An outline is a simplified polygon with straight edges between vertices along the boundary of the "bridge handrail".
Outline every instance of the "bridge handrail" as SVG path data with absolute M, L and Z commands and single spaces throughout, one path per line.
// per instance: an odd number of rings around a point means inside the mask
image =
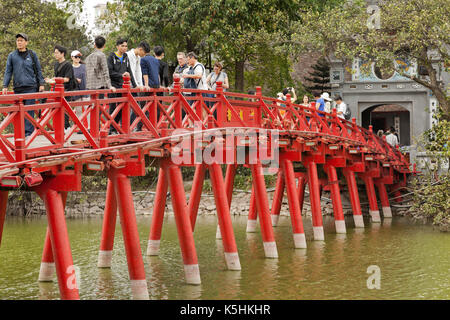
M 391 148 L 386 141 L 373 134 L 372 130 L 367 130 L 356 125 L 356 120 L 348 121 L 337 116 L 336 112 L 328 113 L 319 111 L 314 108 L 292 103 L 289 95 L 286 101 L 264 96 L 258 86 L 255 95 L 229 92 L 224 92 L 222 84 L 218 82 L 216 91 L 181 88 L 180 79 L 175 79 L 174 89 L 154 89 L 144 92 L 139 89 L 131 89 L 129 78 L 125 78 L 124 87 L 116 91 L 114 98 L 108 98 L 112 90 L 92 90 L 65 92 L 62 79 L 56 79 L 55 92 L 0 95 L 0 112 L 5 116 L 0 123 L 0 150 L 4 158 L 3 163 L 24 161 L 27 154 L 47 152 L 53 149 L 62 148 L 76 131 L 81 131 L 90 148 L 100 149 L 101 131 L 114 128 L 120 133 L 114 139 L 130 135 L 140 124 L 156 138 L 160 136 L 159 131 L 165 127 L 189 129 L 194 121 L 201 121 L 203 128 L 222 127 L 241 127 L 262 128 L 313 133 L 309 138 L 317 138 L 346 141 L 359 148 L 368 148 L 368 152 L 382 155 L 396 165 L 407 164 L 406 160 L 399 150 Z M 50 144 L 44 147 L 32 148 L 31 146 L 38 136 L 46 138 Z M 25 137 L 25 119 L 34 123 L 35 130 L 30 137 Z M 64 117 L 65 113 L 75 123 L 64 133 Z M 79 118 L 72 108 L 87 106 Z M 110 103 L 118 104 L 116 109 L 111 115 L 107 109 Z M 89 96 L 85 101 L 71 101 L 71 97 Z M 37 111 L 41 114 L 35 119 L 28 115 L 27 111 Z M 35 104 L 24 106 L 24 100 L 36 100 Z M 119 112 L 128 115 L 117 120 Z M 129 120 L 132 112 L 136 114 L 134 121 Z M 12 132 L 5 132 L 10 126 L 14 128 Z M 158 96 L 163 92 L 166 96 Z

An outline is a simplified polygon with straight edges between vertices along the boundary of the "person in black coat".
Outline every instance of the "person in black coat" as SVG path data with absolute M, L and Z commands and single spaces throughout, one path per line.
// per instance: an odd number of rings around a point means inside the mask
M 111 85 L 117 89 L 123 88 L 123 77 L 127 76 L 131 78 L 132 87 L 135 88 L 136 84 L 132 75 L 131 65 L 126 52 L 128 52 L 127 39 L 120 38 L 116 42 L 117 51 L 110 54 L 107 60 L 110 78 L 111 80 Z M 122 111 L 120 111 L 114 119 L 117 124 L 122 123 Z M 113 114 L 117 106 L 117 103 L 110 103 L 110 114 Z M 113 98 L 122 96 L 119 94 L 113 93 L 108 95 L 109 98 Z M 110 135 L 118 131 L 113 126 L 112 125 L 110 128 Z

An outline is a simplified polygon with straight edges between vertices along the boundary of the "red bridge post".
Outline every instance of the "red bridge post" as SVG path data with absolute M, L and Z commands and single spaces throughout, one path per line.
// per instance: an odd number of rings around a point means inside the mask
M 275 227 L 278 225 L 279 218 L 280 216 L 283 198 L 284 194 L 285 186 L 285 178 L 283 175 L 283 170 L 280 168 L 279 172 L 278 172 L 276 184 L 275 191 L 272 204 L 271 213 L 272 226 Z
M 120 215 L 120 219 L 124 242 L 128 265 L 129 274 L 131 282 L 131 286 L 133 298 L 136 299 L 148 300 L 149 298 L 145 273 L 144 265 L 139 238 L 136 219 L 132 193 L 130 181 L 128 177 L 118 169 L 111 168 L 108 173 L 109 178 L 111 179 L 114 186 L 116 200 Z
M 62 78 L 55 78 L 56 85 L 55 86 L 55 92 L 61 93 L 59 94 L 61 95 L 57 98 L 57 102 L 59 102 L 60 106 L 54 116 L 53 121 L 53 125 L 55 132 L 55 139 L 57 143 L 63 144 L 65 139 L 65 133 L 64 129 L 65 119 L 65 109 L 63 105 L 62 101 L 64 98 L 64 79 Z
M 385 184 L 382 182 L 377 182 L 376 185 L 378 189 L 379 195 L 381 201 L 382 207 L 383 217 L 386 218 L 392 218 L 392 213 L 388 195 L 387 192 Z
M 300 173 L 298 176 L 298 195 L 300 208 L 301 212 L 303 212 L 304 202 L 305 192 L 307 181 L 307 174 L 303 173 Z
M 160 165 L 158 180 L 154 202 L 150 233 L 149 238 L 147 250 L 147 255 L 152 256 L 158 256 L 159 254 L 161 237 L 162 233 L 162 229 L 167 198 L 168 186 L 167 173 L 164 167 Z
M 331 191 L 332 202 L 334 211 L 335 223 L 336 231 L 337 233 L 346 234 L 346 229 L 345 220 L 343 210 L 338 178 L 335 166 L 329 165 L 325 165 L 325 170 L 327 173 Z
M 296 186 L 296 182 L 294 170 L 293 166 L 292 161 L 286 159 L 282 159 L 281 163 L 283 175 L 285 179 L 291 219 L 293 232 L 294 243 L 295 249 L 303 249 L 307 247 L 306 242 L 306 238 L 304 232 L 303 223 L 301 214 L 301 210 L 298 196 L 298 192 Z
M 372 177 L 365 175 L 364 174 L 363 178 L 366 188 L 366 192 L 368 197 L 370 210 L 369 210 L 371 218 L 372 218 L 372 222 L 377 223 L 381 222 L 377 201 L 374 182 Z
M 249 211 L 247 225 L 246 232 L 248 233 L 252 233 L 256 232 L 257 222 L 257 208 L 256 201 L 255 188 L 253 183 L 251 194 Z
M 266 258 L 278 258 L 278 253 L 271 222 L 270 215 L 266 186 L 263 173 L 262 166 L 258 159 L 258 164 L 251 164 L 250 166 L 254 183 L 257 208 L 258 215 L 259 213 L 261 231 L 263 240 L 265 254 Z
M 310 199 L 312 215 L 312 219 L 314 236 L 314 240 L 319 241 L 324 241 L 324 237 L 323 222 L 321 206 L 320 185 L 317 172 L 317 164 L 314 162 L 310 162 L 307 164 L 308 178 L 309 189 L 310 195 Z
M 36 191 L 43 200 L 46 206 L 49 229 L 53 253 L 54 253 L 55 264 L 61 297 L 64 300 L 78 300 L 79 298 L 78 288 L 76 278 L 70 246 L 64 214 L 64 206 L 61 194 L 50 188 L 47 181 L 35 189 Z
M 190 217 L 192 232 L 194 232 L 197 218 L 199 205 L 201 200 L 202 191 L 206 172 L 206 165 L 202 163 L 195 166 L 196 167 L 193 182 L 188 206 L 188 210 Z
M 187 210 L 185 191 L 180 167 L 173 164 L 170 160 L 166 159 L 162 163 L 168 175 L 169 186 L 171 191 L 172 201 L 178 233 L 179 240 L 184 264 L 185 275 L 187 284 L 201 284 L 200 274 L 195 246 L 189 214 Z
M 229 270 L 241 270 L 241 267 L 233 230 L 230 212 L 230 208 L 221 168 L 219 164 L 214 163 L 209 166 L 209 170 L 214 194 L 217 210 L 217 214 L 220 230 L 222 236 L 226 262 Z
M 40 268 L 38 280 L 40 282 L 52 282 L 54 277 L 55 269 L 54 254 L 53 256 L 52 246 L 49 227 L 47 227 L 46 235 L 45 238 L 43 251 Z
M 361 206 L 360 201 L 358 189 L 356 181 L 355 173 L 351 170 L 344 168 L 343 172 L 346 179 L 353 212 L 354 223 L 356 228 L 364 228 L 364 222 L 362 214 Z
M 111 266 L 113 249 L 114 245 L 114 241 L 116 225 L 117 213 L 117 203 L 115 193 L 114 185 L 112 180 L 108 178 L 107 190 L 106 195 L 104 214 L 103 220 L 102 233 L 100 247 L 98 259 L 98 268 L 110 268 Z
M 54 257 L 51 240 L 49 227 L 47 227 L 44 245 L 38 281 L 41 282 L 52 282 L 55 272 L 55 266 Z M 65 210 L 68 192 L 60 192 L 62 199 L 64 208 Z

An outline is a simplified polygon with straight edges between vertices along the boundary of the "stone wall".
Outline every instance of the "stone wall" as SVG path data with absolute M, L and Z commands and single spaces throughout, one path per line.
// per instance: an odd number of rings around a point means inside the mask
M 93 192 L 89 193 L 85 192 L 74 192 L 69 193 L 66 206 L 66 216 L 71 218 L 97 216 L 104 214 L 106 192 L 99 193 Z M 45 207 L 42 201 L 35 193 L 21 192 L 10 193 L 7 214 L 17 216 L 45 215 Z M 133 193 L 135 210 L 137 215 L 151 215 L 153 211 L 153 207 L 155 194 L 154 191 L 141 191 Z M 249 211 L 251 193 L 247 192 L 234 193 L 231 208 L 231 215 L 247 216 Z M 216 206 L 213 194 L 204 194 L 199 205 L 199 215 L 216 215 Z M 333 207 L 329 200 L 330 196 L 328 193 L 324 193 L 322 201 L 322 210 L 324 215 L 333 215 Z M 342 200 L 345 214 L 352 214 L 349 201 L 344 191 L 342 192 Z M 285 216 L 289 216 L 289 210 L 286 193 L 282 205 L 281 215 Z M 303 214 L 309 216 L 311 215 L 308 196 L 306 197 L 304 207 Z M 169 196 L 166 207 L 166 213 L 173 216 L 173 210 Z M 273 192 L 269 192 L 269 202 L 271 205 L 273 197 Z M 361 202 L 365 201 L 364 195 L 361 195 Z

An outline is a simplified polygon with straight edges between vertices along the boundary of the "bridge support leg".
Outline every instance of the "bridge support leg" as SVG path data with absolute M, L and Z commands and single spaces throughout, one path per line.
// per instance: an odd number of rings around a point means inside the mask
M 75 272 L 68 235 L 64 212 L 64 205 L 60 192 L 50 189 L 45 183 L 35 189 L 44 202 L 46 207 L 49 230 L 53 253 L 54 253 L 55 264 L 61 298 L 63 300 L 79 300 L 79 295 Z
M 346 179 L 350 198 L 353 211 L 353 216 L 356 229 L 357 228 L 364 228 L 364 222 L 362 214 L 361 206 L 360 201 L 359 194 L 356 181 L 355 173 L 350 170 L 344 169 L 343 171 Z
M 387 192 L 385 184 L 381 182 L 380 182 L 376 184 L 378 189 L 379 195 L 381 201 L 382 207 L 383 217 L 386 218 L 392 218 L 392 213 L 388 195 Z
M 116 225 L 117 213 L 117 203 L 115 193 L 114 185 L 111 179 L 108 179 L 105 207 L 103 220 L 102 233 L 97 267 L 102 268 L 110 268 L 111 266 L 113 249 L 114 245 L 114 241 Z
M 40 268 L 38 282 L 53 282 L 53 277 L 55 273 L 55 265 L 50 236 L 50 231 L 48 227 L 47 228 L 44 245 Z
M 192 228 L 192 232 L 194 232 L 197 218 L 199 205 L 201 200 L 201 196 L 204 182 L 206 170 L 206 165 L 202 164 L 197 164 L 195 172 L 190 196 L 189 200 L 188 209 L 190 215 L 190 219 Z
M 370 214 L 372 219 L 372 222 L 377 223 L 381 222 L 380 215 L 378 207 L 375 189 L 373 178 L 368 176 L 364 176 L 364 180 L 366 188 L 367 195 L 368 197 L 370 210 Z
M 296 249 L 303 249 L 307 247 L 306 242 L 306 238 L 304 232 L 298 193 L 296 186 L 296 182 L 294 170 L 293 165 L 291 160 L 283 159 L 281 163 L 283 175 L 285 179 L 291 219 L 294 241 L 294 245 Z
M 258 215 L 259 213 L 261 231 L 263 240 L 265 254 L 266 258 L 278 258 L 278 253 L 271 222 L 270 215 L 266 186 L 264 178 L 262 166 L 259 160 L 257 164 L 250 165 L 255 189 L 255 193 Z
M 223 244 L 227 266 L 229 270 L 241 270 L 240 262 L 234 235 L 229 207 L 229 203 L 223 177 L 221 167 L 215 163 L 209 166 L 210 175 L 217 209 L 217 213 L 221 234 L 223 238 Z
M 167 175 L 165 170 L 162 165 L 159 170 L 158 182 L 157 185 L 152 217 L 148 244 L 147 249 L 147 255 L 152 256 L 158 256 L 159 254 L 163 223 L 166 204 L 167 199 L 168 185 Z M 198 204 L 197 207 L 198 210 Z
M 399 188 L 400 184 L 396 184 L 391 186 L 390 187 L 391 192 L 394 191 L 394 197 L 395 197 L 394 201 L 398 203 L 401 203 L 403 200 L 402 194 Z
M 314 240 L 323 241 L 324 239 L 323 221 L 321 208 L 320 185 L 317 172 L 317 164 L 313 162 L 309 162 L 307 166 L 308 174 L 308 180 L 310 195 L 310 199 L 312 215 L 312 219 L 314 236 Z
M 276 185 L 272 206 L 271 212 L 272 226 L 275 227 L 279 224 L 278 223 L 281 211 L 283 197 L 284 193 L 285 185 L 285 178 L 282 170 L 279 170 L 277 177 Z
M 235 179 L 236 169 L 237 171 L 237 166 L 236 164 L 232 164 L 227 166 L 225 181 L 225 186 L 227 197 L 229 208 L 230 210 L 232 200 L 234 183 Z M 219 225 L 217 228 L 216 235 L 216 239 L 222 239 L 221 230 Z
M 115 196 L 120 215 L 120 219 L 124 242 L 127 259 L 133 299 L 145 300 L 149 299 L 143 259 L 141 249 L 137 226 L 131 186 L 129 178 L 124 174 L 119 172 L 115 169 L 111 169 L 109 172 L 109 176 L 113 183 L 115 192 Z
M 257 222 L 257 208 L 256 201 L 255 188 L 253 184 L 252 188 L 250 202 L 249 212 L 246 231 L 248 233 L 254 233 L 256 232 Z
M 298 177 L 298 195 L 300 210 L 301 214 L 303 212 L 304 202 L 305 191 L 307 182 L 307 176 L 303 174 Z
M 38 280 L 40 282 L 52 282 L 55 272 L 55 266 L 54 257 L 50 235 L 49 227 L 47 227 L 45 239 L 43 252 L 41 262 L 40 270 Z M 63 203 L 64 210 L 66 206 L 68 192 L 60 192 Z
M 0 247 L 1 245 L 2 237 L 4 224 L 6 216 L 7 207 L 8 197 L 8 191 L 0 191 Z
M 163 164 L 163 165 L 168 175 L 168 179 L 172 197 L 172 201 L 178 233 L 181 251 L 184 263 L 185 275 L 187 284 L 201 284 L 200 274 L 194 240 L 188 210 L 187 212 L 186 198 L 183 186 L 183 181 L 180 167 L 177 166 L 167 160 Z
M 342 234 L 346 234 L 346 228 L 344 215 L 343 210 L 338 178 L 336 168 L 330 165 L 325 167 L 327 173 L 331 191 L 331 195 L 335 220 L 336 232 Z

